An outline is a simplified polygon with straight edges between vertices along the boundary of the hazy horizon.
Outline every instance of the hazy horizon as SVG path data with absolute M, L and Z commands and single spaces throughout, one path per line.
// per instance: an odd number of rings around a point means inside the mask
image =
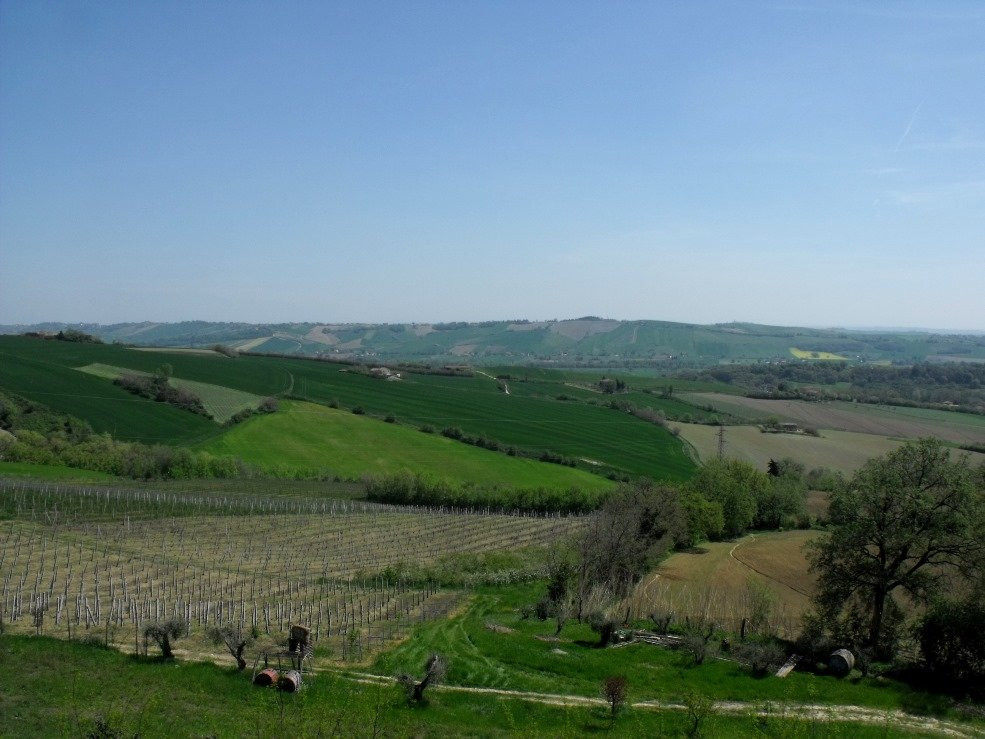
M 855 325 L 801 325 L 772 322 L 765 323 L 739 320 L 717 321 L 698 323 L 691 321 L 670 321 L 662 318 L 642 317 L 631 318 L 588 314 L 584 316 L 561 316 L 549 318 L 527 318 L 523 317 L 478 319 L 467 322 L 473 324 L 496 322 L 514 322 L 545 323 L 594 319 L 629 323 L 647 321 L 687 324 L 703 326 L 722 326 L 734 324 L 751 324 L 775 327 L 803 328 L 835 331 L 900 333 L 905 332 L 957 334 L 964 333 L 972 335 L 985 334 L 985 328 L 956 328 L 940 326 L 877 326 Z M 29 322 L 0 323 L 1 327 L 58 325 L 101 326 L 133 324 L 145 324 L 162 325 L 186 322 L 225 323 L 239 323 L 257 325 L 302 324 L 335 325 L 426 325 L 457 322 L 457 319 L 399 321 L 346 321 L 301 319 L 280 321 L 216 321 L 205 318 L 197 317 L 179 320 L 126 320 L 113 322 L 42 320 Z
M 628 316 L 695 324 L 742 322 L 789 326 L 985 328 L 985 5 L 967 1 L 819 4 L 794 0 L 639 5 L 575 2 L 456 4 L 337 3 L 95 4 L 7 1 L 0 10 L 0 324 L 32 324 L 52 319 L 107 324 L 143 317 L 259 323 L 295 322 L 300 314 L 336 323 L 479 321 L 491 316 Z

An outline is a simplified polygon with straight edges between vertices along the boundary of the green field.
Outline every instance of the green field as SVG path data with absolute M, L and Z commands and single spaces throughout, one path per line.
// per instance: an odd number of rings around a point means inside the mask
M 204 408 L 217 423 L 223 424 L 233 418 L 236 414 L 245 410 L 256 410 L 264 398 L 254 394 L 218 385 L 175 377 L 171 377 L 168 382 L 173 386 L 187 391 L 200 399 Z M 113 380 L 128 372 L 134 372 L 125 368 L 94 363 L 77 369 L 89 374 L 106 379 Z
M 267 357 L 242 357 L 232 360 L 220 355 L 175 354 L 166 356 L 177 378 L 216 385 L 262 396 L 284 395 L 323 404 L 337 401 L 343 408 L 363 407 L 368 414 L 382 417 L 392 413 L 399 422 L 418 426 L 428 424 L 439 430 L 451 426 L 535 453 L 546 450 L 578 460 L 587 471 L 648 476 L 658 479 L 687 480 L 695 467 L 680 441 L 663 428 L 606 407 L 555 399 L 566 390 L 562 383 L 550 398 L 503 394 L 491 378 L 408 374 L 400 382 L 386 382 L 346 370 L 344 365 L 318 361 Z M 222 430 L 203 417 L 134 396 L 104 380 L 74 370 L 95 363 L 152 373 L 162 363 L 162 355 L 118 346 L 45 341 L 21 337 L 0 337 L 0 387 L 88 421 L 99 431 L 108 431 L 123 439 L 189 444 L 217 437 Z
M 528 459 L 517 458 L 467 445 L 435 434 L 425 434 L 413 428 L 391 424 L 306 402 L 284 401 L 280 412 L 248 419 L 222 436 L 206 443 L 202 448 L 212 453 L 233 455 L 266 469 L 315 472 L 326 470 L 346 478 L 358 478 L 367 474 L 375 475 L 405 470 L 487 485 L 506 484 L 523 487 L 536 487 L 597 489 L 612 486 L 607 480 L 587 472 Z
M 0 388 L 42 404 L 59 413 L 72 415 L 87 421 L 98 432 L 108 432 L 118 439 L 148 443 L 189 444 L 219 433 L 221 429 L 209 419 L 169 405 L 138 397 L 107 381 L 75 370 L 72 366 L 50 361 L 46 352 L 22 355 L 6 351 L 11 340 L 0 341 Z

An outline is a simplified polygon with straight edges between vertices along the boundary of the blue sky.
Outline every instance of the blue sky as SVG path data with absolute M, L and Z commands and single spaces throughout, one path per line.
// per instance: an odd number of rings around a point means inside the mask
M 985 3 L 975 2 L 420 2 L 371 3 L 31 2 L 0 2 L 0 323 L 58 320 L 426 321 L 599 316 L 706 322 L 742 320 L 776 324 L 985 328 Z

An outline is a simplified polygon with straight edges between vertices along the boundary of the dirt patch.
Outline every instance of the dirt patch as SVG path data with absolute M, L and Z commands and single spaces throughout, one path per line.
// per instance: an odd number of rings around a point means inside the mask
M 507 627 L 503 625 L 492 623 L 486 623 L 485 626 L 486 629 L 494 633 L 503 634 L 509 634 L 514 632 L 514 629 Z
M 418 337 L 423 337 L 435 332 L 437 330 L 430 324 L 411 324 L 408 329 Z
M 580 320 L 562 321 L 551 325 L 551 331 L 576 341 L 595 334 L 611 332 L 621 325 L 621 321 L 599 319 L 601 320 Z
M 458 344 L 449 349 L 450 353 L 456 356 L 462 356 L 471 355 L 477 347 L 477 344 Z
M 253 339 L 240 344 L 235 347 L 238 351 L 244 352 L 248 352 L 264 343 L 272 337 L 266 336 Z
M 335 334 L 326 332 L 327 326 L 315 326 L 303 337 L 310 341 L 327 345 L 332 346 L 339 344 L 340 340 Z

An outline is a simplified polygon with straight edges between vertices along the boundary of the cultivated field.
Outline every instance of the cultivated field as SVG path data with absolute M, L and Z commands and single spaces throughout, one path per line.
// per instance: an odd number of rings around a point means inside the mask
M 336 403 L 347 409 L 362 407 L 368 416 L 384 417 L 391 414 L 401 423 L 435 428 L 458 427 L 467 434 L 486 437 L 537 454 L 546 450 L 573 459 L 587 458 L 601 462 L 599 466 L 584 464 L 594 472 L 649 476 L 658 479 L 681 481 L 690 477 L 695 467 L 681 442 L 660 426 L 603 406 L 556 399 L 565 389 L 559 382 L 557 393 L 537 397 L 501 392 L 492 378 L 407 374 L 401 382 L 383 382 L 334 363 L 271 357 L 241 357 L 233 359 L 218 355 L 174 354 L 167 357 L 176 377 L 238 390 L 258 396 L 287 396 L 325 405 Z M 90 422 L 97 431 L 107 431 L 119 439 L 184 444 L 206 441 L 223 432 L 206 419 L 170 406 L 134 396 L 104 380 L 76 370 L 93 363 L 152 373 L 163 361 L 159 353 L 134 351 L 121 346 L 82 344 L 0 336 L 0 387 Z
M 882 406 L 838 401 L 818 403 L 796 400 L 777 400 L 750 398 L 712 393 L 691 393 L 686 397 L 694 403 L 713 406 L 734 415 L 752 420 L 761 420 L 772 416 L 784 421 L 796 422 L 802 426 L 823 429 L 832 429 L 900 438 L 914 438 L 933 436 L 957 443 L 985 443 L 985 416 L 928 409 L 891 406 Z
M 835 353 L 824 351 L 811 351 L 794 348 L 790 348 L 790 352 L 795 358 L 802 359 L 809 359 L 831 361 L 843 361 L 849 358 Z
M 218 385 L 174 377 L 170 377 L 169 383 L 198 397 L 205 409 L 217 423 L 224 424 L 238 413 L 247 410 L 256 410 L 264 398 L 254 394 Z M 83 372 L 112 381 L 124 374 L 131 373 L 145 375 L 149 373 L 96 363 L 77 368 Z
M 804 544 L 819 535 L 809 530 L 750 534 L 737 541 L 707 543 L 691 551 L 674 553 L 651 575 L 643 580 L 628 601 L 633 613 L 644 619 L 654 612 L 672 611 L 679 620 L 685 616 L 710 618 L 722 627 L 737 632 L 750 609 L 749 581 L 754 580 L 767 587 L 775 600 L 773 619 L 778 632 L 791 636 L 800 625 L 800 617 L 808 606 L 814 587 L 803 550 Z
M 385 575 L 408 566 L 418 571 L 453 554 L 476 559 L 489 552 L 514 552 L 545 545 L 576 530 L 580 519 L 521 517 L 404 509 L 328 500 L 295 501 L 244 496 L 225 498 L 137 491 L 6 483 L 0 493 L 0 514 L 9 519 L 0 524 L 0 613 L 8 628 L 67 637 L 90 633 L 121 648 L 140 649 L 139 629 L 147 623 L 176 616 L 190 626 L 191 634 L 178 645 L 186 653 L 209 655 L 215 650 L 204 637 L 209 625 L 242 624 L 274 639 L 292 622 L 309 626 L 318 642 L 346 658 L 347 650 L 356 650 L 360 656 L 403 634 L 416 622 L 445 616 L 459 601 L 460 591 L 439 590 L 434 583 Z M 508 582 L 531 575 L 508 569 L 483 575 Z
M 801 434 L 765 433 L 755 426 L 725 426 L 725 455 L 746 461 L 763 470 L 767 467 L 769 461 L 789 457 L 805 465 L 807 469 L 825 467 L 848 474 L 852 473 L 873 457 L 885 454 L 899 447 L 903 442 L 881 436 L 841 431 L 823 430 L 820 437 Z M 695 424 L 672 424 L 694 448 L 700 460 L 709 460 L 717 457 L 719 427 Z
M 251 418 L 201 447 L 210 453 L 232 455 L 270 470 L 309 472 L 329 471 L 333 474 L 350 479 L 405 470 L 487 485 L 509 484 L 521 487 L 579 488 L 595 490 L 612 486 L 611 481 L 584 471 L 490 451 L 451 440 L 435 433 L 425 434 L 414 428 L 392 424 L 315 404 L 296 401 L 283 401 L 281 412 Z

